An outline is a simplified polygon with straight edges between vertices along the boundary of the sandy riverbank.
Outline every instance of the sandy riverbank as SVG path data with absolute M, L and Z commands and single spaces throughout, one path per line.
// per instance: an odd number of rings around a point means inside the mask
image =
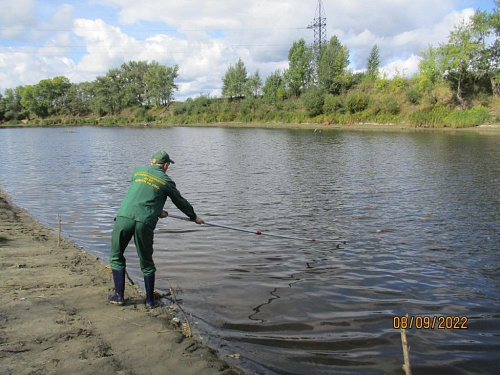
M 320 131 L 336 130 L 355 131 L 418 131 L 427 131 L 464 132 L 495 133 L 500 134 L 500 124 L 485 124 L 477 126 L 465 128 L 456 128 L 442 127 L 432 128 L 414 127 L 404 123 L 398 124 L 359 123 L 350 125 L 334 124 L 303 123 L 299 124 L 295 123 L 245 123 L 234 122 L 230 123 L 212 123 L 196 124 L 174 125 L 165 125 L 172 127 L 176 126 L 183 127 L 213 127 L 236 128 L 255 128 L 278 129 L 298 129 Z M 155 127 L 155 125 L 142 124 L 145 127 Z
M 336 130 L 355 131 L 392 131 L 415 132 L 419 131 L 454 132 L 466 132 L 490 134 L 500 134 L 500 124 L 486 124 L 464 128 L 456 128 L 442 127 L 432 128 L 414 127 L 405 123 L 391 124 L 361 123 L 349 125 L 335 124 L 301 123 L 281 123 L 275 122 L 261 123 L 247 122 L 249 123 L 237 122 L 218 123 L 173 124 L 164 124 L 140 123 L 125 125 L 118 125 L 113 127 L 151 128 L 172 127 L 206 127 L 229 128 L 254 128 L 277 129 L 296 129 L 320 131 Z M 0 128 L 26 128 L 39 127 L 28 124 L 22 124 L 12 125 L 0 124 Z M 86 125 L 53 125 L 60 127 L 78 127 Z M 107 127 L 110 125 L 91 125 L 90 126 Z
M 172 323 L 173 315 L 168 308 L 158 308 L 150 311 L 145 309 L 141 292 L 127 284 L 125 305 L 120 307 L 107 304 L 107 296 L 112 290 L 111 272 L 102 261 L 65 241 L 58 248 L 57 237 L 24 212 L 8 204 L 5 193 L 0 191 L 0 374 L 169 374 L 184 375 L 215 374 L 219 375 L 242 374 L 239 370 L 231 367 L 213 351 L 191 338 L 185 338 L 179 328 Z

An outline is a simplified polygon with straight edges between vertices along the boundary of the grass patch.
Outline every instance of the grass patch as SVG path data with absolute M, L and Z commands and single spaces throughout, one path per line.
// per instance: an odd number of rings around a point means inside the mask
M 408 116 L 408 120 L 413 126 L 418 127 L 430 128 L 439 127 L 443 124 L 443 120 L 451 113 L 447 108 L 440 106 L 434 106 L 432 107 L 427 107 L 423 109 L 415 111 Z
M 490 119 L 490 116 L 487 108 L 480 105 L 469 110 L 463 111 L 456 111 L 451 113 L 443 119 L 444 125 L 448 125 L 454 128 L 462 128 L 476 126 L 486 122 Z
M 461 128 L 477 126 L 490 120 L 491 117 L 486 107 L 479 105 L 468 110 L 458 111 L 453 111 L 441 106 L 428 107 L 411 113 L 408 117 L 409 121 L 413 126 L 426 128 L 443 127 Z

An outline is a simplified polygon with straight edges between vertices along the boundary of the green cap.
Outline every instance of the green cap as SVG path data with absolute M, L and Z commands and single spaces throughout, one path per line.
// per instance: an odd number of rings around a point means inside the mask
M 170 159 L 169 155 L 164 151 L 158 151 L 154 153 L 152 157 L 152 162 L 155 164 L 171 163 L 174 164 L 174 161 Z

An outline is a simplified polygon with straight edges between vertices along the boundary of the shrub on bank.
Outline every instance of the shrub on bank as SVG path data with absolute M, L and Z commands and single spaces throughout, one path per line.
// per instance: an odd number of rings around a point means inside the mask
M 479 125 L 489 120 L 490 116 L 487 108 L 480 106 L 475 107 L 469 110 L 459 111 L 453 111 L 441 106 L 434 106 L 418 110 L 412 113 L 407 117 L 409 121 L 413 126 L 430 128 L 446 126 L 457 128 L 469 127 Z
M 490 116 L 487 108 L 481 105 L 479 105 L 469 110 L 463 111 L 456 111 L 451 113 L 443 119 L 444 124 L 456 128 L 463 128 L 467 127 L 476 126 L 486 122 L 490 119 Z
M 375 117 L 386 114 L 395 115 L 399 114 L 401 110 L 397 99 L 392 96 L 382 95 L 384 96 L 377 96 L 369 100 L 369 110 Z
M 368 108 L 369 102 L 370 102 L 370 98 L 369 94 L 359 91 L 357 92 L 352 92 L 347 94 L 345 101 L 345 107 L 348 112 L 352 114 L 363 111 Z
M 342 97 L 336 95 L 330 94 L 328 94 L 325 98 L 324 104 L 323 107 L 323 112 L 327 114 L 335 114 L 333 113 L 341 114 L 345 112 L 344 104 L 342 100 Z
M 319 88 L 313 88 L 302 94 L 301 99 L 304 107 L 310 116 L 313 117 L 317 116 L 323 113 L 323 108 L 325 101 L 325 94 L 323 90 Z

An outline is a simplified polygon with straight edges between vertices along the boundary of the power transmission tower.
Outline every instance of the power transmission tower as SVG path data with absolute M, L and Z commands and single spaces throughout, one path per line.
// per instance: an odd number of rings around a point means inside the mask
M 324 12 L 324 8 L 322 2 L 322 0 L 318 0 L 316 12 L 316 16 L 311 24 L 306 28 L 314 30 L 314 42 L 313 46 L 314 60 L 314 71 L 315 79 L 318 80 L 318 67 L 319 57 L 321 49 L 322 44 L 326 42 L 326 18 Z
M 323 43 L 326 42 L 326 18 L 324 12 L 324 8 L 322 2 L 322 0 L 318 0 L 318 3 L 316 11 L 316 16 L 313 21 L 308 27 L 308 29 L 314 29 L 314 48 L 319 52 Z

